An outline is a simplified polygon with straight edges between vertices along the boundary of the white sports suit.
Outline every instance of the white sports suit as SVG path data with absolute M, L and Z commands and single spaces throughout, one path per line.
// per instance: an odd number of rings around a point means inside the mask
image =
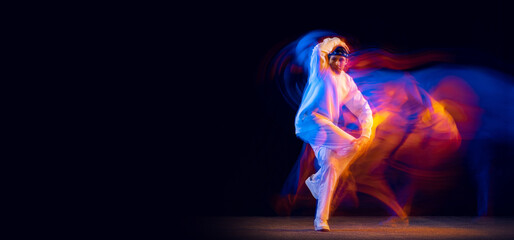
M 347 46 L 338 38 L 329 38 L 315 46 L 311 56 L 310 73 L 308 82 L 298 111 L 295 120 L 296 135 L 303 140 L 311 145 L 315 153 L 320 169 L 310 177 L 310 181 L 315 185 L 316 192 L 313 192 L 314 197 L 318 199 L 316 213 L 316 219 L 328 220 L 330 211 L 330 205 L 337 181 L 342 172 L 347 168 L 355 152 L 352 142 L 355 138 L 341 129 L 338 124 L 344 104 L 358 119 L 362 129 L 362 136 L 370 137 L 373 123 L 372 112 L 367 101 L 362 95 L 352 78 L 344 72 L 338 75 L 329 68 L 327 55 L 338 46 Z

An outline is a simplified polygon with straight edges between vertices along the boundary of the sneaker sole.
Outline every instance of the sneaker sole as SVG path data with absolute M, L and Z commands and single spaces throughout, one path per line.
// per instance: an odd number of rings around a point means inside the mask
M 313 196 L 315 199 L 318 199 L 318 196 L 315 194 L 314 193 L 313 188 L 315 187 L 311 186 L 310 180 L 309 182 L 310 177 L 306 179 L 305 182 L 305 183 Z

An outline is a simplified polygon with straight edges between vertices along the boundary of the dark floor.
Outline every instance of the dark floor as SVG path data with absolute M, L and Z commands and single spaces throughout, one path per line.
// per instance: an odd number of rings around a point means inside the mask
M 387 217 L 351 217 L 337 216 L 331 218 L 329 222 L 332 232 L 317 232 L 313 230 L 313 217 L 205 217 L 197 219 L 196 226 L 204 226 L 191 233 L 203 239 L 514 239 L 514 217 L 487 217 L 483 218 L 463 217 L 438 217 L 434 216 L 418 217 L 411 217 L 409 226 L 393 227 L 385 227 L 379 224 Z

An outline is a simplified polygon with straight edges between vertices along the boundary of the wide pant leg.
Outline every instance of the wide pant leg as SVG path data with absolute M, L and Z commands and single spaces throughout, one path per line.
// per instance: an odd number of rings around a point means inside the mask
M 349 145 L 345 148 L 341 148 L 337 150 L 333 150 L 325 147 L 313 147 L 320 169 L 312 176 L 313 182 L 319 186 L 318 198 L 316 212 L 316 219 L 328 220 L 330 213 L 330 208 L 333 195 L 337 186 L 338 179 L 345 169 L 347 169 L 355 153 L 352 146 Z

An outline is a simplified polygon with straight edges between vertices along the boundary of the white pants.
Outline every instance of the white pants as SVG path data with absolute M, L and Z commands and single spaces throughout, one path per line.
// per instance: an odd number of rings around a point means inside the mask
M 352 159 L 356 152 L 353 149 L 353 144 L 346 144 L 344 147 L 336 149 L 332 149 L 322 146 L 312 146 L 320 168 L 316 173 L 312 175 L 312 182 L 318 186 L 318 197 L 316 211 L 316 219 L 328 220 L 330 213 L 330 206 L 337 183 L 340 176 L 348 167 Z

